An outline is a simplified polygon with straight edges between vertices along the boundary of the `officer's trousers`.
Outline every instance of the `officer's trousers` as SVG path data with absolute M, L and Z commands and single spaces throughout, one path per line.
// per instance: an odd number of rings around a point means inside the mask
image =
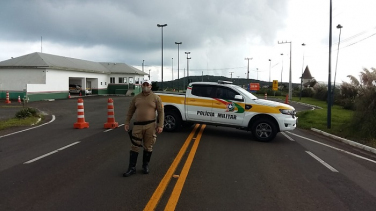
M 132 131 L 132 136 L 133 136 L 139 139 L 142 139 L 143 141 L 144 150 L 150 152 L 152 152 L 153 148 L 154 143 L 155 145 L 156 139 L 156 124 L 157 123 L 153 122 L 145 125 L 134 125 Z M 131 146 L 131 150 L 137 152 L 139 151 L 139 147 L 132 144 Z

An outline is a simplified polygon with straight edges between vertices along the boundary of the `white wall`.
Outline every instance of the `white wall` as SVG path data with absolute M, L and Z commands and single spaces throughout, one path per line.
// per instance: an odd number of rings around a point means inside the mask
M 21 91 L 25 89 L 26 89 L 26 84 L 45 84 L 46 82 L 46 74 L 45 69 L 0 69 L 0 85 L 1 83 L 0 89 L 2 90 L 6 90 Z

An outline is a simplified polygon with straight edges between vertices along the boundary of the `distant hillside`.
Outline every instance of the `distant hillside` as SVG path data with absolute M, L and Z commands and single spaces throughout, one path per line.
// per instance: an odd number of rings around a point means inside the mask
M 192 82 L 202 82 L 200 81 L 209 82 L 217 82 L 218 80 L 231 81 L 235 84 L 238 85 L 242 86 L 246 86 L 250 83 L 259 83 L 261 87 L 270 85 L 269 84 L 269 82 L 256 80 L 254 79 L 236 78 L 232 78 L 232 79 L 227 77 L 221 76 L 203 75 L 205 76 L 189 76 L 189 79 L 188 78 L 188 77 L 181 78 L 178 80 L 176 79 L 172 81 L 164 81 L 163 84 L 164 89 L 169 88 L 177 89 L 179 84 L 180 89 L 183 89 L 184 84 L 186 87 L 189 83 L 188 80 L 190 80 Z M 288 87 L 288 82 L 283 82 L 284 86 Z M 301 84 L 296 84 L 292 83 L 293 87 L 298 86 Z M 158 87 L 162 86 L 162 82 L 158 82 Z

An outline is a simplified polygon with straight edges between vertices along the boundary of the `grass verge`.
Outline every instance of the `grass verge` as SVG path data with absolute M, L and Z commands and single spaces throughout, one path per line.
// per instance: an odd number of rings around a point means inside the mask
M 13 118 L 9 119 L 0 121 L 0 130 L 3 130 L 11 127 L 24 126 L 31 126 L 37 122 L 40 117 L 28 117 L 23 119 Z

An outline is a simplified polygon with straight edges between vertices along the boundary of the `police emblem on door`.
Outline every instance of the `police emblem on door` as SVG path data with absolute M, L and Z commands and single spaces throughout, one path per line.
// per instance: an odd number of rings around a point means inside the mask
M 233 102 L 229 102 L 227 105 L 227 107 L 226 112 L 230 111 L 234 111 L 235 107 L 234 103 Z

